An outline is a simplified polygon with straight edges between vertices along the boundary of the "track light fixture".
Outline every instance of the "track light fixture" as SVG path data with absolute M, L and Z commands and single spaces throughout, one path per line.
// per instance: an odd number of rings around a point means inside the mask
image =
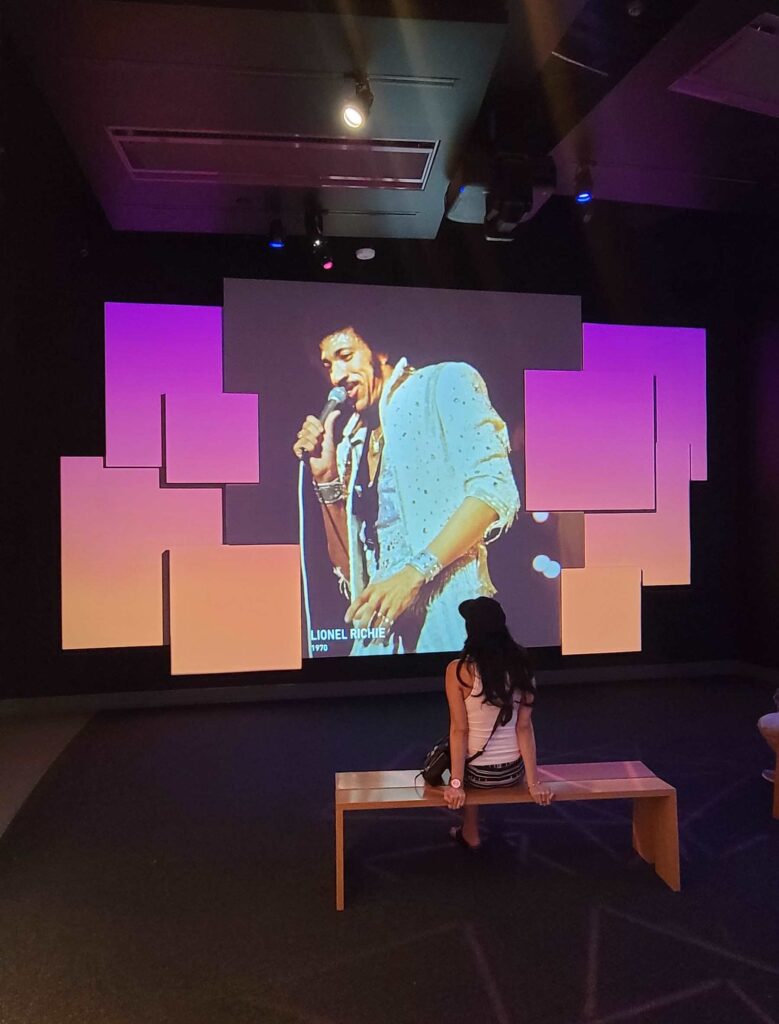
M 342 118 L 347 127 L 352 130 L 362 129 L 367 121 L 373 102 L 373 95 L 367 77 L 363 75 L 356 75 L 355 94 L 354 98 L 347 101 L 342 108 Z
M 305 213 L 306 233 L 312 253 L 322 269 L 328 271 L 333 269 L 334 264 L 326 237 L 324 235 L 321 211 L 316 210 Z
M 593 186 L 591 173 L 588 165 L 580 165 L 577 170 L 574 185 L 574 191 L 575 201 L 581 205 L 590 203 L 593 198 Z
M 280 219 L 276 218 L 270 222 L 268 246 L 272 249 L 278 250 L 285 248 L 285 238 L 283 226 Z

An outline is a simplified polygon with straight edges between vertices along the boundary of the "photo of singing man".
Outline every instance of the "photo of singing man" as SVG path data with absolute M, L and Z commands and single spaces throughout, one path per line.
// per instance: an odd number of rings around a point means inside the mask
M 487 544 L 511 527 L 519 508 L 519 496 L 509 460 L 509 441 L 505 423 L 493 408 L 483 378 L 465 362 L 442 362 L 416 369 L 365 340 L 353 327 L 345 327 L 321 339 L 319 358 L 333 385 L 345 388 L 345 401 L 322 421 L 311 415 L 304 420 L 293 447 L 296 456 L 307 461 L 314 490 L 320 504 L 329 557 L 348 604 L 343 620 L 358 636 L 353 640 L 352 655 L 448 651 L 462 647 L 463 633 L 458 607 L 464 599 L 496 594 L 488 570 Z M 340 441 L 336 441 L 336 422 L 345 419 Z

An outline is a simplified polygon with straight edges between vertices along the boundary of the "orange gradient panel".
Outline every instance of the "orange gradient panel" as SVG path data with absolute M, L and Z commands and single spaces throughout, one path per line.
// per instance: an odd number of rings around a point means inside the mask
M 656 512 L 585 514 L 585 565 L 590 566 L 638 566 L 643 570 L 643 585 L 677 585 L 690 583 L 690 524 L 689 501 L 691 467 L 689 446 L 678 443 L 658 444 L 656 448 Z
M 163 584 L 162 553 L 173 544 L 219 544 L 222 538 L 221 489 L 160 489 L 158 469 L 106 469 L 101 458 L 62 458 L 61 471 L 62 647 L 66 649 L 149 646 L 163 644 Z
M 295 669 L 302 666 L 300 550 L 298 545 L 222 545 L 211 547 L 175 548 L 170 551 L 170 603 L 171 671 L 173 675 Z
M 639 651 L 641 647 L 641 571 L 639 567 L 615 566 L 562 569 L 561 578 L 562 654 L 592 654 Z

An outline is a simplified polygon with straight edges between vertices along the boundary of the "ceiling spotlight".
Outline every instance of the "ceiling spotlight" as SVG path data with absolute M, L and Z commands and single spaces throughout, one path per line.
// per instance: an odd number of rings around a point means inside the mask
M 280 219 L 273 219 L 270 224 L 268 245 L 272 249 L 278 250 L 285 248 L 285 237 L 282 223 Z
M 305 216 L 306 233 L 312 252 L 322 269 L 329 271 L 333 269 L 334 263 L 329 248 L 327 240 L 323 232 L 323 221 L 321 211 L 313 209 L 307 212 Z
M 579 204 L 586 204 L 591 202 L 593 198 L 593 187 L 591 174 L 588 165 L 581 165 L 577 170 L 574 185 L 574 191 L 575 201 Z
M 365 125 L 373 103 L 373 95 L 366 77 L 357 77 L 355 88 L 355 97 L 345 103 L 342 109 L 342 117 L 347 127 L 353 130 L 358 130 Z

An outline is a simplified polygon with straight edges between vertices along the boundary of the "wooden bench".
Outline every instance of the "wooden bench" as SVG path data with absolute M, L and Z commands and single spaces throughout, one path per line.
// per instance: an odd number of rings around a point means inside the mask
M 546 765 L 538 767 L 539 780 L 549 785 L 556 801 L 632 799 L 633 803 L 632 834 L 634 848 L 644 860 L 653 865 L 658 876 L 674 891 L 680 891 L 680 879 L 676 790 L 658 777 L 640 761 Z M 428 808 L 445 807 L 441 788 L 425 786 L 415 770 L 336 773 L 335 785 L 336 910 L 344 910 L 344 819 L 347 812 L 405 808 Z M 468 790 L 468 802 L 481 805 L 528 803 L 532 801 L 527 788 L 518 786 L 504 789 Z M 545 813 L 547 808 L 539 808 L 539 814 Z

